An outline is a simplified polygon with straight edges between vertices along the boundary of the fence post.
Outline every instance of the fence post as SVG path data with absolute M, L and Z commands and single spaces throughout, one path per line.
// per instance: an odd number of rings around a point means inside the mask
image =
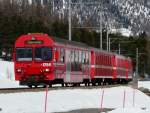
M 135 89 L 133 89 L 133 107 L 135 107 Z
M 47 101 L 48 89 L 48 85 L 46 85 L 45 92 L 45 102 L 44 113 L 48 112 L 47 111 Z
M 100 112 L 104 111 L 103 110 L 103 103 L 104 93 L 104 89 L 102 90 L 101 101 Z
M 126 91 L 124 90 L 123 102 L 123 108 L 125 108 L 125 104 L 126 96 Z

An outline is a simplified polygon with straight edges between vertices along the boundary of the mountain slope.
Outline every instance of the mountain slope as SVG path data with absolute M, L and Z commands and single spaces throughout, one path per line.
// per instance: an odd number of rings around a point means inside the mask
M 83 24 L 88 22 L 92 23 L 89 25 L 93 25 L 95 26 L 99 25 L 100 17 L 99 11 L 100 12 L 102 13 L 103 23 L 104 26 L 107 22 L 108 21 L 110 26 L 114 28 L 118 28 L 122 27 L 127 28 L 133 31 L 135 34 L 140 32 L 145 31 L 149 32 L 150 22 L 150 0 L 96 0 L 93 2 L 93 0 L 72 0 L 73 3 L 80 3 L 78 4 L 73 4 L 72 7 L 72 13 L 73 17 L 75 17 L 79 19 L 80 24 L 81 24 L 84 26 Z M 68 4 L 67 1 L 63 1 L 63 4 Z M 92 3 L 99 3 L 101 4 L 93 4 Z M 67 6 L 64 7 L 68 8 Z M 91 3 L 91 4 L 89 4 L 87 3 Z M 102 4 L 102 6 L 99 5 Z M 81 4 L 82 2 L 82 6 Z

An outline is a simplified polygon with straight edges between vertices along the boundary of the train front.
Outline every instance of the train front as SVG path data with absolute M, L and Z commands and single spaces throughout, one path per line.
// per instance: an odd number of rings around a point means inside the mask
M 28 35 L 23 35 L 18 38 L 15 43 L 14 53 L 13 60 L 14 58 L 15 68 L 15 79 L 19 81 L 20 81 L 20 85 L 26 85 L 30 87 L 35 86 L 42 85 L 51 84 L 51 81 L 54 80 L 54 72 L 53 74 L 54 68 L 54 57 L 53 52 L 54 54 L 53 47 L 54 43 L 52 39 L 46 34 L 26 34 Z

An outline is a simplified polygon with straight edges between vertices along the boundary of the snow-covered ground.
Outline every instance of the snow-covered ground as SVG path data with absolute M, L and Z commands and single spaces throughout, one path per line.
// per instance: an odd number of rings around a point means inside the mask
M 16 82 L 14 76 L 14 63 L 12 62 L 0 61 L 0 88 L 10 88 L 19 87 L 19 82 Z
M 99 108 L 100 110 L 101 102 L 101 98 L 102 92 L 104 89 L 103 107 L 106 108 L 117 108 L 116 111 L 118 110 L 129 111 L 127 110 L 136 111 L 143 111 L 142 108 L 148 110 L 146 111 L 150 111 L 150 98 L 141 92 L 137 90 L 135 90 L 135 108 L 133 105 L 133 89 L 128 87 L 114 87 L 116 88 L 100 89 L 89 89 L 87 90 L 81 89 L 67 90 L 69 89 L 64 90 L 50 91 L 48 92 L 47 111 L 48 113 L 55 112 L 59 112 L 72 110 L 86 108 Z M 2 113 L 40 113 L 44 112 L 45 108 L 44 104 L 45 102 L 45 92 L 25 92 L 27 93 L 22 93 L 4 94 L 0 94 L 0 106 L 2 109 Z M 124 91 L 126 91 L 125 100 L 125 109 L 123 109 L 123 105 Z M 128 113 L 130 112 L 125 112 Z
M 70 89 L 62 90 L 58 90 L 48 91 L 47 102 L 47 113 L 56 112 L 68 111 L 77 109 L 90 108 L 96 108 L 100 109 L 101 105 L 103 108 L 112 108 L 116 109 L 108 113 L 150 113 L 150 98 L 146 95 L 138 90 L 135 90 L 129 87 L 113 87 L 115 88 L 95 89 L 78 89 L 68 90 Z M 1 109 L 0 113 L 43 113 L 45 110 L 45 93 L 44 91 L 42 92 L 30 92 L 18 93 L 4 94 L 0 94 L 0 109 Z M 0 88 L 11 87 L 20 87 L 18 83 L 14 81 L 14 77 L 13 62 L 10 62 L 0 61 Z M 150 82 L 143 82 L 145 83 L 140 82 L 138 86 L 147 87 Z M 102 96 L 102 95 L 103 90 L 104 94 L 103 103 L 101 104 Z
M 141 87 L 146 88 L 150 90 L 150 81 L 139 81 L 138 84 L 139 89 Z

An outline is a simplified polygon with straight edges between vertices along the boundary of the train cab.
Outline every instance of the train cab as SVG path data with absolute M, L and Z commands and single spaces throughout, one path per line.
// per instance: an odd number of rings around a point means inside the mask
M 29 86 L 34 84 L 35 85 L 43 84 L 48 80 L 47 82 L 54 79 L 54 72 L 53 74 L 54 66 L 53 68 L 55 55 L 53 48 L 54 44 L 53 40 L 47 35 L 45 34 L 29 34 L 27 35 L 23 35 L 19 37 L 16 41 L 15 45 L 13 58 L 15 63 L 15 79 L 20 81 L 20 84 L 23 85 L 27 85 Z

